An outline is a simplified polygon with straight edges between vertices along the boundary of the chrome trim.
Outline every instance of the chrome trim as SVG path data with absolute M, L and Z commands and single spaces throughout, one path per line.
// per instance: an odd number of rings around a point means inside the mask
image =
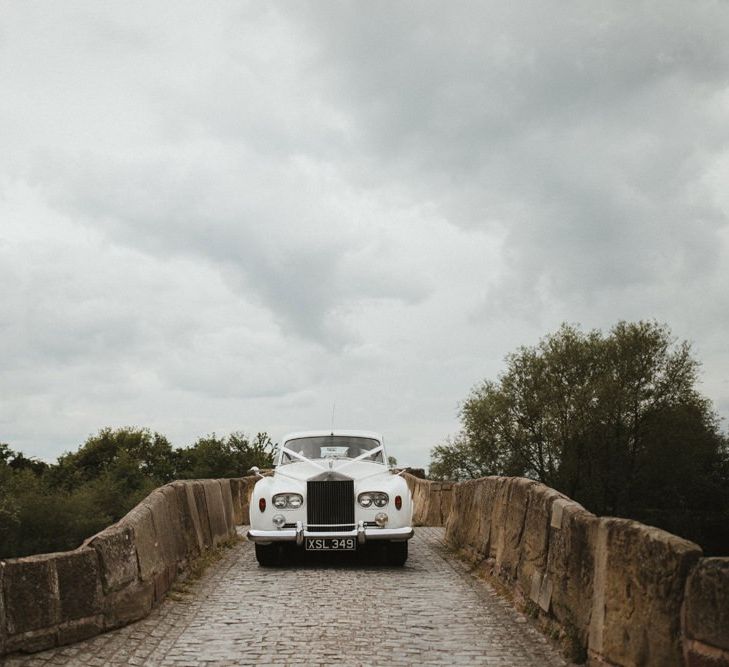
M 248 539 L 256 543 L 267 544 L 272 542 L 293 541 L 297 540 L 296 531 L 288 529 L 284 530 L 270 531 L 257 530 L 249 529 L 247 535 Z
M 297 523 L 297 530 L 279 530 L 271 531 L 248 529 L 247 538 L 254 542 L 265 544 L 273 542 L 292 541 L 301 546 L 305 537 L 314 537 L 321 538 L 334 537 L 338 538 L 347 537 L 356 537 L 360 545 L 372 540 L 385 540 L 404 541 L 412 538 L 415 530 L 411 527 L 395 528 L 366 528 L 362 525 L 358 525 L 356 529 L 351 531 L 326 532 L 308 531 Z
M 410 527 L 405 527 L 403 528 L 376 528 L 365 531 L 367 541 L 368 540 L 381 540 L 404 541 L 411 539 L 414 534 L 414 529 Z

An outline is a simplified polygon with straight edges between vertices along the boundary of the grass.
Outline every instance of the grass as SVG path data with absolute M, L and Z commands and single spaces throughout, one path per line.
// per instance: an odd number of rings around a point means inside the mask
M 188 565 L 184 574 L 184 578 L 178 578 L 172 585 L 167 595 L 168 599 L 178 602 L 184 602 L 190 600 L 190 595 L 194 593 L 194 583 L 198 581 L 204 574 L 209 567 L 222 560 L 228 551 L 243 541 L 241 536 L 237 535 L 226 540 L 215 547 L 211 547 L 192 560 Z

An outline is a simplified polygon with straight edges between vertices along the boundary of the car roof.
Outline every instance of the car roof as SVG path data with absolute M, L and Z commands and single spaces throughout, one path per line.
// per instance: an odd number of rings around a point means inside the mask
M 374 439 L 381 443 L 384 441 L 381 434 L 372 431 L 356 430 L 329 429 L 325 430 L 305 431 L 288 433 L 282 439 L 282 443 L 299 438 L 307 437 L 338 436 L 358 437 Z

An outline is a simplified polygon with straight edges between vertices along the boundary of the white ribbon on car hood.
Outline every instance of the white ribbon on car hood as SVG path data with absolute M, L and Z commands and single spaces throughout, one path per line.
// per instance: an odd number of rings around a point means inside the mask
M 353 464 L 363 460 L 381 452 L 384 450 L 384 445 L 379 446 L 343 463 L 344 464 L 334 467 L 332 466 L 328 467 L 324 466 L 313 460 L 308 458 L 301 454 L 286 447 L 281 448 L 283 452 L 288 454 L 292 457 L 301 461 L 307 463 L 323 471 L 328 472 L 331 470 L 338 472 Z M 280 466 L 276 468 L 276 473 L 295 479 L 299 479 L 290 475 L 286 475 L 280 471 Z M 370 476 L 384 474 L 379 471 Z
M 282 447 L 282 451 L 297 459 L 310 464 L 324 471 L 328 471 L 330 468 L 325 467 L 306 457 L 286 447 Z
M 379 446 L 366 452 L 355 458 L 345 462 L 340 466 L 333 469 L 338 472 L 347 467 L 355 463 L 372 456 L 384 450 L 383 444 Z

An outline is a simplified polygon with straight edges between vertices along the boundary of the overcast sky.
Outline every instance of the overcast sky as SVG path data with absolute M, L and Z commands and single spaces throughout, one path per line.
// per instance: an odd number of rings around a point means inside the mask
M 430 448 L 458 429 L 457 407 L 477 381 L 499 375 L 505 354 L 556 329 L 562 321 L 607 329 L 619 320 L 656 319 L 690 342 L 703 365 L 702 388 L 725 419 L 729 413 L 729 2 L 650 2 L 263 2 L 0 2 L 0 441 L 49 461 L 104 426 L 143 425 L 164 433 L 179 447 L 209 432 L 268 430 L 277 440 L 288 430 L 329 427 L 335 402 L 335 426 L 380 430 L 400 463 L 426 465 Z

